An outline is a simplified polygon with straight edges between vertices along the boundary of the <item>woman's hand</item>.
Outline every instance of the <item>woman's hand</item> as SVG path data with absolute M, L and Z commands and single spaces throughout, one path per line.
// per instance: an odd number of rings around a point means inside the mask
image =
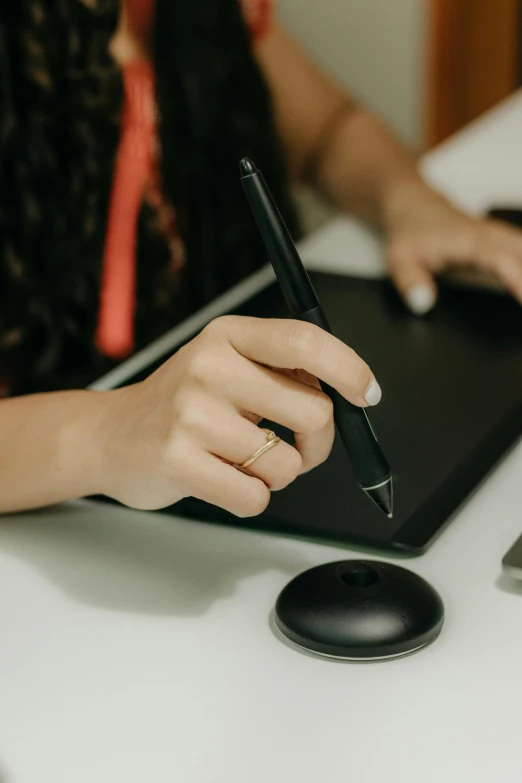
M 391 275 L 406 304 L 417 314 L 424 314 L 434 306 L 437 296 L 437 289 L 434 276 L 447 270 L 466 271 L 472 268 L 484 278 L 494 278 L 522 304 L 522 232 L 500 222 L 489 220 L 477 220 L 462 213 L 445 199 L 422 183 L 416 182 L 397 191 L 388 204 L 386 224 L 388 235 L 387 260 Z
M 316 378 L 320 377 L 356 405 L 363 406 L 379 403 L 381 391 L 368 366 L 345 344 L 315 326 L 295 321 L 227 317 L 216 320 L 143 383 L 104 394 L 106 407 L 99 430 L 103 441 L 100 491 L 128 505 L 144 509 L 162 508 L 190 495 L 219 506 L 240 517 L 260 514 L 269 503 L 270 491 L 285 487 L 303 472 L 325 460 L 331 449 L 334 432 L 331 401 L 319 390 Z M 282 442 L 257 459 L 246 473 L 237 468 L 267 441 L 265 434 L 257 425 L 263 417 L 295 431 L 295 446 Z

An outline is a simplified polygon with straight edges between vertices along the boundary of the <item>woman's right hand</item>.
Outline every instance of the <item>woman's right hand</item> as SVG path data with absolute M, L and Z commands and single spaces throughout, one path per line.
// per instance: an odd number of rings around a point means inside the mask
M 101 418 L 101 492 L 137 509 L 162 509 L 189 495 L 210 502 L 240 517 L 255 516 L 267 507 L 271 490 L 282 489 L 303 472 L 325 460 L 330 453 L 334 434 L 331 400 L 317 387 L 319 377 L 359 407 L 379 403 L 381 391 L 368 366 L 344 343 L 315 326 L 291 320 L 272 320 L 225 316 L 214 321 L 145 381 L 104 395 L 105 414 Z M 237 468 L 267 441 L 265 434 L 257 425 L 262 418 L 276 422 L 295 432 L 295 446 L 282 442 L 258 458 L 246 472 Z

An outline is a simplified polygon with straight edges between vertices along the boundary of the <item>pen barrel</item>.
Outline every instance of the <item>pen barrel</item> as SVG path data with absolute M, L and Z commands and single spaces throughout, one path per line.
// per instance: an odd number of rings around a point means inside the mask
M 317 306 L 318 301 L 309 278 L 282 217 L 261 172 L 257 171 L 254 175 L 242 177 L 242 184 L 274 270 L 279 281 L 284 296 L 291 313 L 306 311 Z
M 334 418 L 336 426 L 349 458 L 356 481 L 363 488 L 373 487 L 389 479 L 391 475 L 391 470 L 379 444 L 365 410 L 349 402 L 335 389 L 320 380 L 322 390 L 331 398 L 334 410 Z M 332 330 L 320 305 L 299 315 L 299 319 L 313 324 L 332 334 Z

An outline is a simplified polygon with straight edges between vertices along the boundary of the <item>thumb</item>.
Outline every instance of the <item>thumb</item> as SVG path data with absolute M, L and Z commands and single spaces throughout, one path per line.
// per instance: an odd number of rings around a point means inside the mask
M 408 308 L 416 315 L 423 315 L 430 311 L 435 305 L 437 298 L 437 287 L 433 275 L 419 261 L 417 256 L 407 255 L 403 252 L 391 251 L 388 257 L 388 265 L 391 277 L 398 291 Z

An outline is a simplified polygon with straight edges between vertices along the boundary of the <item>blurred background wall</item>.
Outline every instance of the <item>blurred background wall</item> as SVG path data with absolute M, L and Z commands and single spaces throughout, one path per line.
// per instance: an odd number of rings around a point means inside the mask
M 286 26 L 305 46 L 309 52 L 341 82 L 369 106 L 379 112 L 401 136 L 406 141 L 416 146 L 423 144 L 424 99 L 427 76 L 426 39 L 428 0 L 278 0 L 279 17 Z

